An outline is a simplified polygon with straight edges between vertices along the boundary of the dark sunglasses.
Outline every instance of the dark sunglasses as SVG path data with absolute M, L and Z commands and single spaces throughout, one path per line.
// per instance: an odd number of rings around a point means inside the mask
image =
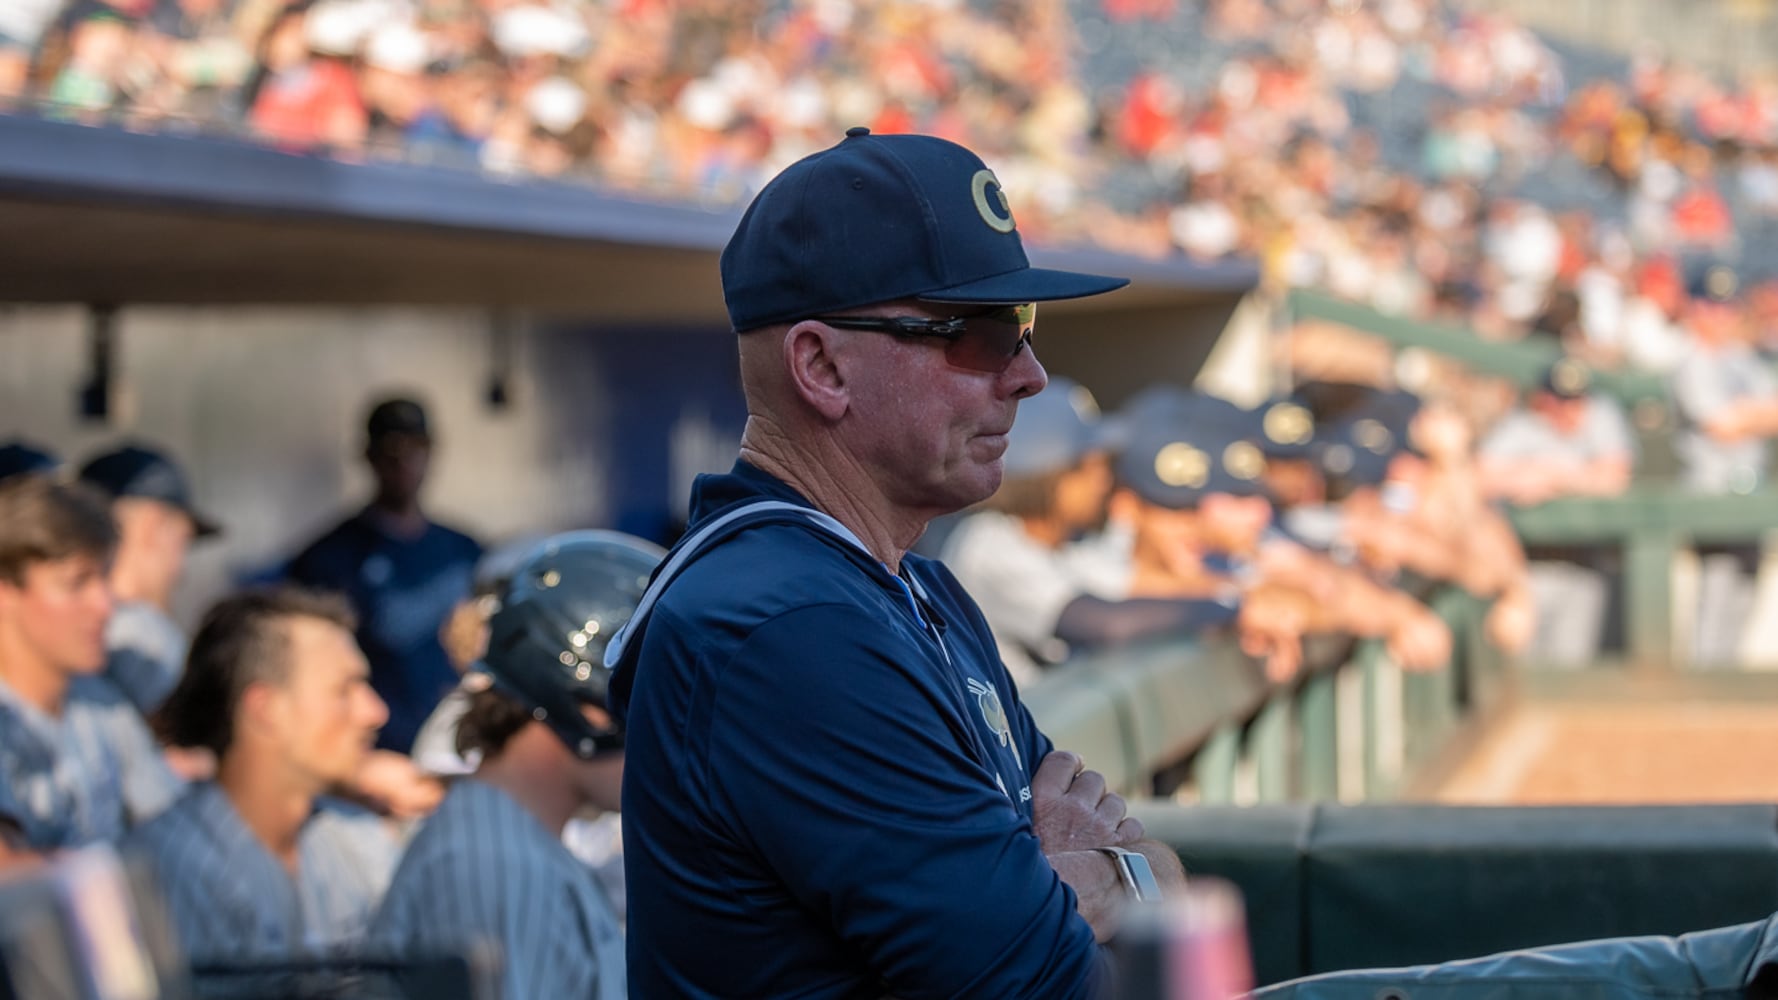
M 934 338 L 945 341 L 944 352 L 948 363 L 962 369 L 991 373 L 1003 373 L 1031 342 L 1036 307 L 1034 302 L 1000 307 L 982 313 L 938 319 L 925 317 L 817 316 L 814 320 L 839 329 L 885 333 L 902 338 Z

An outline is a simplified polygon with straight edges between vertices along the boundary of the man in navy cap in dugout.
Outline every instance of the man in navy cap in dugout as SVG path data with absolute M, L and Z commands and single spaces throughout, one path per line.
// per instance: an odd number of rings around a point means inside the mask
M 979 510 L 965 517 L 948 539 L 942 557 L 981 608 L 999 643 L 1002 659 L 1019 684 L 1034 682 L 1040 668 L 1057 663 L 1077 649 L 1107 646 L 1156 635 L 1188 635 L 1232 621 L 1233 609 L 1213 600 L 1192 599 L 1173 586 L 1132 590 L 1125 579 L 1111 579 L 1094 564 L 1095 543 L 1084 536 L 1104 528 L 1113 479 L 1104 426 L 1090 392 L 1066 378 L 1053 378 L 1044 392 L 1022 404 L 1003 460 L 1005 474 L 1001 487 Z M 1127 569 L 1127 547 L 1121 560 L 1115 570 Z
M 852 130 L 842 142 L 790 166 L 756 196 L 720 259 L 749 414 L 739 459 L 729 474 L 701 477 L 693 487 L 691 526 L 606 654 L 627 736 L 623 812 L 629 907 L 628 982 L 632 997 L 1092 996 L 1108 989 L 1109 966 L 1098 944 L 1114 934 L 1125 899 L 1154 897 L 1181 879 L 1176 856 L 1152 841 L 1076 755 L 1054 752 L 1021 703 L 978 608 L 942 565 L 908 553 L 931 519 L 987 499 L 1000 484 L 1009 433 L 1022 402 L 1048 381 L 1030 346 L 1036 302 L 1111 292 L 1124 280 L 1030 267 L 1010 203 L 994 174 L 973 152 L 938 138 Z
M 154 712 L 175 687 L 182 671 L 188 645 L 186 633 L 171 616 L 172 600 L 183 573 L 187 554 L 192 542 L 221 533 L 217 524 L 195 508 L 184 473 L 168 454 L 141 444 L 127 444 L 94 457 L 80 468 L 79 479 L 101 490 L 111 501 L 111 510 L 119 532 L 118 547 L 109 572 L 117 606 L 107 628 L 108 661 L 106 675 L 146 717 Z
M 468 535 L 431 521 L 422 510 L 421 494 L 432 456 L 433 438 L 425 409 L 415 400 L 396 396 L 374 405 L 367 420 L 365 458 L 376 481 L 376 493 L 368 507 L 343 521 L 293 559 L 288 575 L 301 585 L 345 594 L 360 620 L 357 638 L 371 665 L 372 685 L 388 707 L 390 717 L 378 736 L 380 747 L 406 754 L 425 719 L 460 679 L 438 635 L 453 608 L 470 596 L 474 568 L 482 547 Z

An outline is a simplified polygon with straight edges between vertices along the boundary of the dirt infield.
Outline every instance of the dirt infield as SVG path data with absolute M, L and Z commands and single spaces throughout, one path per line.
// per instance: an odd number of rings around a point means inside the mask
M 1606 706 L 1524 705 L 1503 720 L 1435 796 L 1436 801 L 1453 804 L 1612 804 L 1778 802 L 1778 706 L 1709 703 L 1701 704 Z

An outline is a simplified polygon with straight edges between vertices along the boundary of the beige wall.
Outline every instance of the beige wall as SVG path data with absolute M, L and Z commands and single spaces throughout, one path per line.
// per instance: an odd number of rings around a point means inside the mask
M 225 539 L 196 548 L 179 610 L 187 619 L 236 577 L 268 565 L 365 498 L 370 483 L 358 459 L 366 401 L 387 390 L 414 388 L 429 405 L 439 441 L 428 498 L 435 517 L 491 542 L 521 532 L 603 523 L 607 458 L 599 437 L 576 437 L 560 428 L 603 423 L 597 364 L 575 351 L 569 334 L 521 335 L 512 407 L 496 414 L 483 406 L 487 345 L 483 314 L 458 310 L 341 310 L 142 308 L 119 313 L 122 414 L 108 427 L 81 422 L 75 400 L 86 373 L 86 314 L 78 308 L 0 309 L 0 439 L 20 434 L 54 447 L 73 462 L 128 434 L 169 448 L 186 466 L 200 504 L 227 524 Z

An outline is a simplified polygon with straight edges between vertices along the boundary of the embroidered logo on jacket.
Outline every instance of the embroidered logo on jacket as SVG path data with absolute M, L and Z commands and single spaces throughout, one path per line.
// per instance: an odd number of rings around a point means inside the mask
M 967 678 L 968 689 L 975 695 L 985 723 L 1003 747 L 1010 749 L 1015 761 L 1022 770 L 1023 764 L 1005 712 L 997 692 L 992 686 L 974 678 Z

